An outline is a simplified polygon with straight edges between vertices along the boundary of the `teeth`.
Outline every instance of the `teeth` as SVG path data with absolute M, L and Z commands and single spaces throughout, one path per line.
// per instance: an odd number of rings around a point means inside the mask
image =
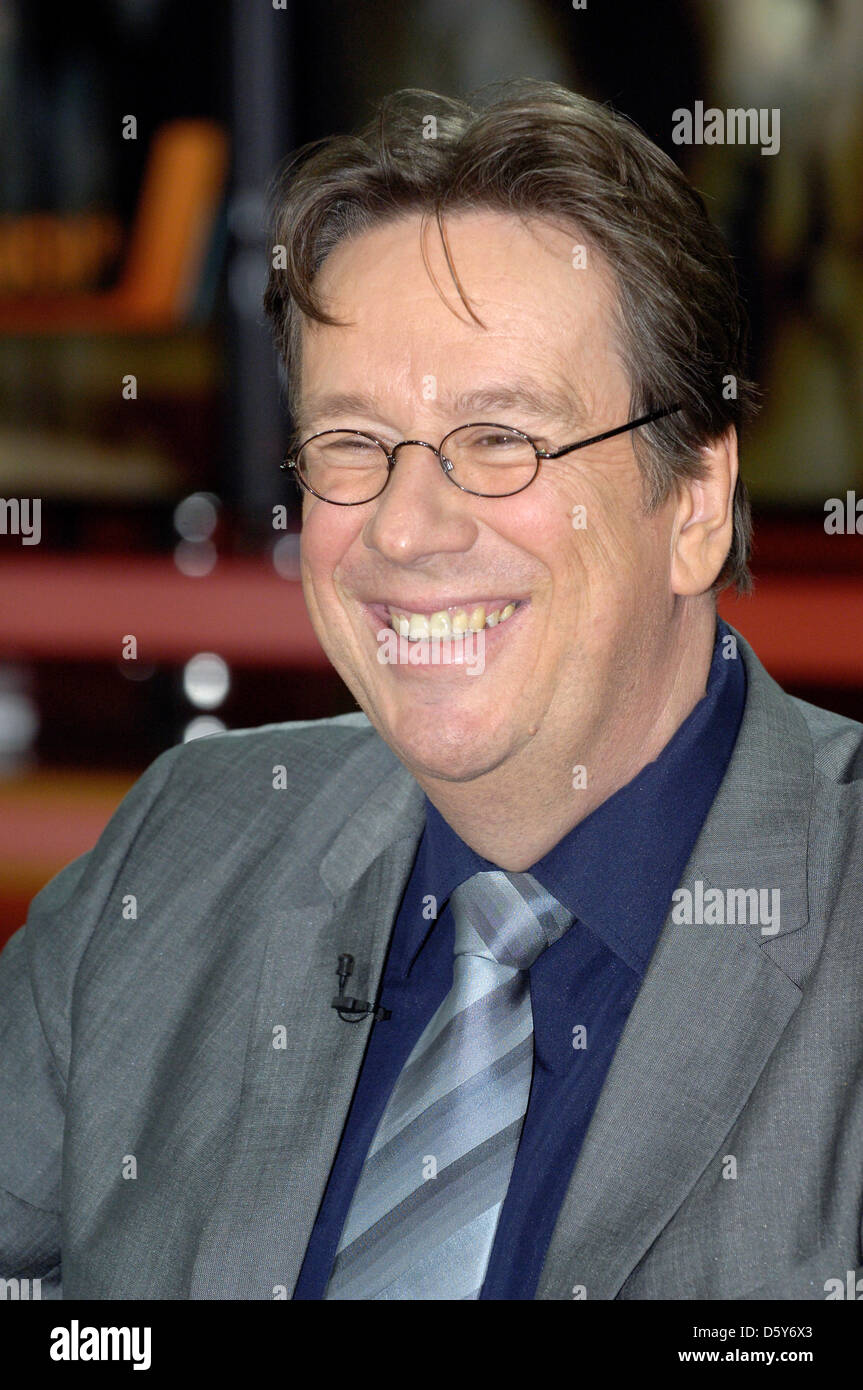
M 510 602 L 500 609 L 492 609 L 487 615 L 485 605 L 475 605 L 472 609 L 456 608 L 440 610 L 428 615 L 417 613 L 407 613 L 390 609 L 390 622 L 393 629 L 401 636 L 416 641 L 433 637 L 444 638 L 460 636 L 468 632 L 478 632 L 487 627 L 492 628 L 512 616 L 518 603 Z
M 429 633 L 433 636 L 450 636 L 452 629 L 450 617 L 447 611 L 443 610 L 432 614 L 429 623 Z
M 480 631 L 485 625 L 486 617 L 484 605 L 480 605 L 473 608 L 468 619 L 468 628 L 472 631 Z

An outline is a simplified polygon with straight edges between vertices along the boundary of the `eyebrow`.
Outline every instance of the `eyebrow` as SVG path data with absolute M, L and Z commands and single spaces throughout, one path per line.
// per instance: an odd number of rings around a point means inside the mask
M 518 381 L 507 383 L 491 383 L 483 387 L 438 397 L 436 401 L 446 415 L 467 423 L 480 422 L 484 415 L 500 411 L 528 415 L 535 419 L 571 420 L 576 425 L 585 418 L 586 413 L 582 402 L 574 388 L 561 388 L 532 381 Z M 360 415 L 384 420 L 386 413 L 381 402 L 373 395 L 360 392 L 330 392 L 311 397 L 300 411 L 298 424 L 304 434 L 314 425 L 326 419 L 340 419 Z M 501 419 L 490 423 L 516 423 Z

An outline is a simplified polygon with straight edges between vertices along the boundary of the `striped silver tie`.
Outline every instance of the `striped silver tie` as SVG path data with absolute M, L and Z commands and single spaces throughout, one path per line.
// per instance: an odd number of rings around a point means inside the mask
M 324 1297 L 329 1300 L 400 1299 L 477 1299 L 482 1287 L 500 1212 L 510 1179 L 530 1091 L 533 1057 L 533 1025 L 527 969 L 544 949 L 562 936 L 574 919 L 531 875 L 498 871 L 481 872 L 457 888 L 449 901 L 456 925 L 453 986 L 415 1046 L 398 1079 L 370 1147 L 350 1207 Z

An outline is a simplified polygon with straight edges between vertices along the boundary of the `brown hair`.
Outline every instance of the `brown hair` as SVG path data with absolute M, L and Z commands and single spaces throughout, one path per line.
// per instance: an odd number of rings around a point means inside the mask
M 264 301 L 292 394 L 298 374 L 301 316 L 335 325 L 316 297 L 314 277 L 336 244 L 385 222 L 418 213 L 441 222 L 445 213 L 482 209 L 533 217 L 568 226 L 601 253 L 614 275 L 618 298 L 617 343 L 631 383 L 632 416 L 679 401 L 684 410 L 643 428 L 632 437 L 644 480 L 647 509 L 658 507 L 682 479 L 702 476 L 705 467 L 700 450 L 734 426 L 738 432 L 755 407 L 756 388 L 745 377 L 747 322 L 731 257 L 701 198 L 675 164 L 634 123 L 606 107 L 552 83 L 522 79 L 485 90 L 476 106 L 428 92 L 404 89 L 383 100 L 375 119 L 356 136 L 335 136 L 307 145 L 288 161 L 272 192 L 272 244 L 285 248 L 285 269 L 271 265 Z M 748 592 L 751 513 L 745 484 L 739 477 L 734 495 L 732 544 L 715 588 L 734 583 L 740 592 Z

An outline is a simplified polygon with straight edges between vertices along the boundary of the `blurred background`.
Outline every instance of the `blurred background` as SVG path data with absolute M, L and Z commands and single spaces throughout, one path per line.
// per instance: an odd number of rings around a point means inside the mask
M 756 506 L 755 597 L 723 600 L 722 612 L 750 639 L 771 673 L 793 693 L 863 719 L 863 5 L 855 0 L 469 0 L 81 0 L 4 0 L 0 13 L 0 506 L 0 740 L 0 943 L 23 920 L 29 899 L 62 865 L 91 846 L 135 775 L 170 744 L 219 729 L 342 712 L 355 706 L 313 638 L 297 583 L 298 501 L 278 468 L 290 429 L 260 301 L 269 258 L 263 218 L 267 185 L 279 162 L 299 143 L 362 123 L 385 91 L 412 85 L 461 96 L 489 81 L 521 75 L 555 79 L 626 112 L 681 164 L 706 196 L 736 255 L 754 326 L 752 373 L 765 391 L 762 413 L 744 443 L 743 463 Z M 764 156 L 758 145 L 674 145 L 672 111 L 704 106 L 780 109 L 781 150 Z M 824 526 L 831 499 L 840 499 L 845 526 Z M 40 499 L 39 527 L 20 499 Z M 287 508 L 275 530 L 272 507 Z

